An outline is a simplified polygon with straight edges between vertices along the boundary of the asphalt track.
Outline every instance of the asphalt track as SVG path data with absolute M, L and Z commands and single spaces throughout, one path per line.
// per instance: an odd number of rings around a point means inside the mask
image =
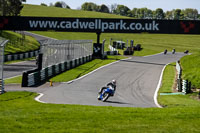
M 158 107 L 155 102 L 154 97 L 156 91 L 163 67 L 167 64 L 179 60 L 185 54 L 179 53 L 173 54 L 169 53 L 165 56 L 164 53 L 146 57 L 133 57 L 130 59 L 117 62 L 111 65 L 107 66 L 92 73 L 80 79 L 70 83 L 64 83 L 57 86 L 51 87 L 46 86 L 43 88 L 21 88 L 18 90 L 27 90 L 41 93 L 45 94 L 41 97 L 37 99 L 43 102 L 59 104 L 76 104 L 83 105 L 106 106 L 131 107 Z M 30 62 L 25 62 L 7 65 L 4 66 L 4 78 L 6 78 L 18 75 L 22 73 L 22 71 L 28 70 L 36 67 L 34 61 Z M 107 102 L 102 102 L 97 100 L 97 94 L 99 89 L 113 79 L 117 79 L 117 89 L 114 97 L 110 97 Z M 51 38 L 48 38 L 30 33 L 25 33 L 35 37 L 39 41 Z M 13 88 L 11 86 L 11 91 Z
M 179 60 L 185 54 L 179 53 L 173 54 L 169 53 L 165 56 L 164 53 L 146 57 L 133 57 L 130 59 L 117 62 L 96 71 L 82 78 L 69 83 L 64 83 L 59 85 L 55 87 L 51 87 L 42 92 L 44 94 L 39 100 L 43 102 L 49 103 L 62 104 L 76 104 L 83 105 L 106 106 L 131 107 L 159 107 L 155 104 L 154 97 L 155 93 L 161 74 L 163 67 L 167 64 Z M 99 89 L 113 79 L 117 79 L 117 88 L 114 97 L 110 97 L 107 102 L 102 102 L 97 100 L 97 94 Z
M 22 75 L 23 71 L 25 71 L 33 69 L 37 67 L 36 65 L 36 61 L 34 60 L 30 60 L 32 61 L 26 61 L 15 63 L 9 64 L 5 64 L 4 67 L 3 77 L 5 78 L 9 78 L 17 76 Z

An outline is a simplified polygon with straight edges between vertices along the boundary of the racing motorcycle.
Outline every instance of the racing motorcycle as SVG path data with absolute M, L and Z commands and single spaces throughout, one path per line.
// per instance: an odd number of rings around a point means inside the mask
M 98 100 L 100 100 L 104 102 L 111 96 L 114 96 L 115 91 L 112 89 L 108 87 L 103 87 L 102 93 L 101 91 L 98 95 Z

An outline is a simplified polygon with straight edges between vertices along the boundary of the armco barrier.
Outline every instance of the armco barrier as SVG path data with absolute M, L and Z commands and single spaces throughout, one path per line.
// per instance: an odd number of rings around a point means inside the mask
M 62 62 L 62 63 L 50 66 L 49 66 L 46 68 L 44 68 L 41 70 L 36 69 L 28 71 L 23 73 L 22 86 L 23 87 L 30 87 L 37 86 L 45 82 L 50 78 L 55 76 L 63 72 L 73 68 L 90 61 L 92 60 L 92 55 L 89 55 L 84 57 L 71 60 L 72 61 Z
M 104 52 L 104 55 L 118 55 L 119 53 L 119 51 L 115 48 L 110 45 L 109 44 L 109 48 L 111 51 Z
M 4 56 L 4 62 L 8 61 L 19 60 L 27 58 L 30 58 L 38 55 L 39 51 L 40 50 L 35 50 L 37 51 L 33 51 L 24 53 L 17 54 L 7 55 Z
M 181 77 L 182 71 L 181 67 L 179 63 L 179 61 L 176 62 L 177 78 L 177 89 L 180 93 L 182 90 L 182 81 Z
M 177 79 L 177 90 L 180 92 L 182 92 L 186 94 L 191 92 L 191 82 L 190 82 L 187 80 L 185 80 L 181 78 L 182 72 L 181 66 L 180 65 L 178 60 L 176 63 L 177 76 L 178 74 Z
M 103 53 L 105 54 L 103 55 L 119 55 L 118 51 L 107 51 Z

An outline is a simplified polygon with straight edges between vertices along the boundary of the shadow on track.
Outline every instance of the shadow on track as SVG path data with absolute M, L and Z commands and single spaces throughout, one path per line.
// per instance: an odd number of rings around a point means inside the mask
M 105 102 L 109 103 L 122 104 L 128 104 L 131 105 L 128 103 L 120 102 L 114 101 L 105 101 Z
M 124 60 L 119 61 L 121 62 L 125 62 L 136 63 L 147 64 L 156 65 L 165 66 L 166 64 L 155 63 L 147 62 L 136 61 Z

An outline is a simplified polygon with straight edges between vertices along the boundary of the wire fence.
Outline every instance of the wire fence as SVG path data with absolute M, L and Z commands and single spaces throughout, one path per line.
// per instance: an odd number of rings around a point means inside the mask
M 8 41 L 9 40 L 6 40 L 0 37 L 0 93 L 4 93 L 4 86 L 3 73 L 4 59 L 4 50 L 5 46 Z
M 41 52 L 43 55 L 42 64 L 42 68 L 45 68 L 51 65 L 54 65 L 59 63 L 69 61 L 78 58 L 87 56 L 92 54 L 93 53 L 93 49 L 92 40 L 46 40 L 48 41 L 44 41 L 41 45 Z

